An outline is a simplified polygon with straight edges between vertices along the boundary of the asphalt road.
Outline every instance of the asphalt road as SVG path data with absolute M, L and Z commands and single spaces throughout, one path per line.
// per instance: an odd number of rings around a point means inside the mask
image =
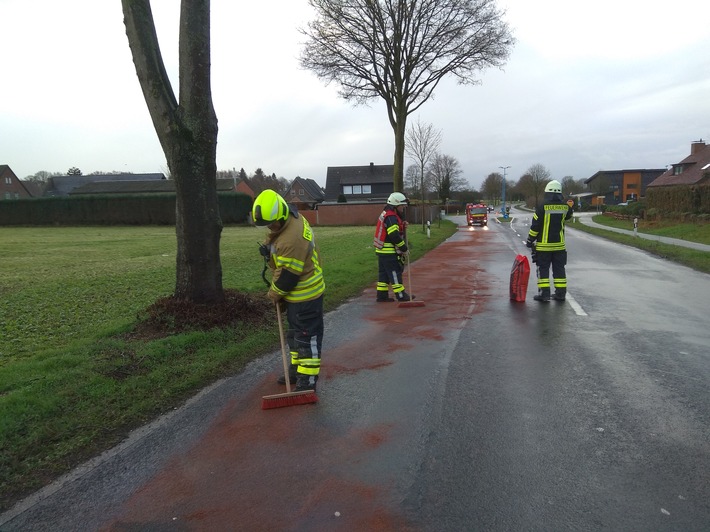
M 708 530 L 710 524 L 710 333 L 707 312 L 710 288 L 709 276 L 586 234 L 569 229 L 568 302 L 534 303 L 535 273 L 530 280 L 527 303 L 512 303 L 508 296 L 508 281 L 514 256 L 523 252 L 529 219 L 522 215 L 511 224 L 471 229 L 462 227 L 454 237 L 411 266 L 412 290 L 426 306 L 413 309 L 375 303 L 374 286 L 327 317 L 319 404 L 262 412 L 260 396 L 277 392 L 278 352 L 249 365 L 244 373 L 216 384 L 182 407 L 132 435 L 130 439 L 0 516 L 0 530 L 426 530 Z

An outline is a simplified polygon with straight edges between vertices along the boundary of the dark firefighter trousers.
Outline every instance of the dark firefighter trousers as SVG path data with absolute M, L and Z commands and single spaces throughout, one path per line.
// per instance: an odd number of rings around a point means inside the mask
M 309 377 L 309 381 L 312 385 L 317 381 L 320 369 L 322 340 L 324 331 L 323 310 L 323 295 L 314 300 L 302 302 L 288 302 L 286 314 L 288 323 L 287 339 L 290 350 L 292 374 L 294 369 L 299 379 Z
M 379 297 L 385 297 L 388 293 L 390 284 L 395 295 L 405 290 L 403 282 L 403 276 L 404 268 L 399 256 L 394 253 L 389 254 L 381 253 L 377 253 L 378 261 L 378 275 L 377 292 Z
M 556 291 L 563 294 L 566 293 L 567 283 L 566 276 L 567 250 L 555 251 L 540 251 L 538 250 L 536 254 L 536 261 L 538 273 L 537 285 L 540 293 L 550 293 L 550 267 L 552 267 L 553 283 Z

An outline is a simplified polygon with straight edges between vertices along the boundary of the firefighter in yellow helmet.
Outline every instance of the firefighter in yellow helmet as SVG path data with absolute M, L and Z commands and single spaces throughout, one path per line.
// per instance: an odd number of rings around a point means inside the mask
M 400 192 L 390 194 L 384 209 L 379 216 L 376 226 L 373 243 L 378 260 L 377 302 L 391 302 L 395 299 L 388 297 L 390 284 L 394 295 L 399 302 L 414 300 L 414 296 L 407 294 L 403 282 L 403 260 L 408 252 L 405 240 L 406 222 L 402 220 L 398 207 L 409 204 L 406 196 Z
M 549 302 L 551 298 L 550 281 L 550 267 L 552 267 L 553 284 L 555 289 L 554 299 L 558 301 L 565 301 L 567 289 L 566 269 L 567 257 L 564 230 L 565 222 L 572 217 L 574 203 L 571 199 L 565 204 L 561 185 L 558 181 L 554 180 L 545 185 L 544 204 L 538 207 L 534 213 L 527 240 L 527 247 L 532 247 L 534 242 L 537 242 L 536 247 L 535 259 L 538 269 L 538 293 L 533 299 L 543 302 Z
M 290 382 L 296 385 L 296 391 L 315 390 L 320 370 L 322 341 L 324 331 L 323 310 L 324 278 L 314 234 L 307 220 L 275 191 L 267 189 L 258 195 L 252 207 L 252 219 L 257 226 L 267 226 L 269 232 L 261 249 L 272 272 L 272 277 L 267 296 L 276 304 L 284 306 L 288 325 L 287 336 L 291 358 L 289 373 Z M 278 379 L 280 383 L 285 384 L 285 376 Z

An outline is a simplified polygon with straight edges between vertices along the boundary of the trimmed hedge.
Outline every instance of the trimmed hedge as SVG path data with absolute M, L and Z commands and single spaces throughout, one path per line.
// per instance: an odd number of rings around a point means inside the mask
M 693 214 L 697 215 L 706 214 L 710 214 L 710 185 L 693 185 L 689 186 L 649 187 L 646 192 L 646 196 L 645 200 L 649 209 L 663 217 L 677 217 L 680 215 Z
M 121 195 L 92 195 L 10 200 L 0 201 L 0 226 L 62 225 L 175 225 L 175 206 L 176 194 Z M 221 220 L 225 224 L 246 223 L 251 209 L 252 197 L 241 193 L 219 193 L 218 197 Z

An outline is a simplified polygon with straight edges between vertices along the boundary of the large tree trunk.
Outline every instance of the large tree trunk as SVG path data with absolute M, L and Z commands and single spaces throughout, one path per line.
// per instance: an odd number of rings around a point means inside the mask
M 165 154 L 169 169 L 176 185 L 176 225 L 177 249 L 175 297 L 198 303 L 212 303 L 224 299 L 219 248 L 222 225 L 219 213 L 216 186 L 216 166 L 217 118 L 212 104 L 210 78 L 210 0 L 181 0 L 179 60 L 180 100 L 176 100 L 162 60 L 149 0 L 122 0 L 126 31 L 138 77 L 154 126 Z
M 395 137 L 394 166 L 394 191 L 402 192 L 404 189 L 403 177 L 404 173 L 405 142 L 406 126 L 406 120 L 407 116 L 406 112 L 400 112 L 397 121 L 394 131 Z
M 405 100 L 402 96 L 395 98 L 394 102 L 387 102 L 388 117 L 394 133 L 395 148 L 394 152 L 393 171 L 393 187 L 395 192 L 402 192 L 404 189 L 404 164 L 405 152 L 406 130 L 406 122 L 408 114 Z

